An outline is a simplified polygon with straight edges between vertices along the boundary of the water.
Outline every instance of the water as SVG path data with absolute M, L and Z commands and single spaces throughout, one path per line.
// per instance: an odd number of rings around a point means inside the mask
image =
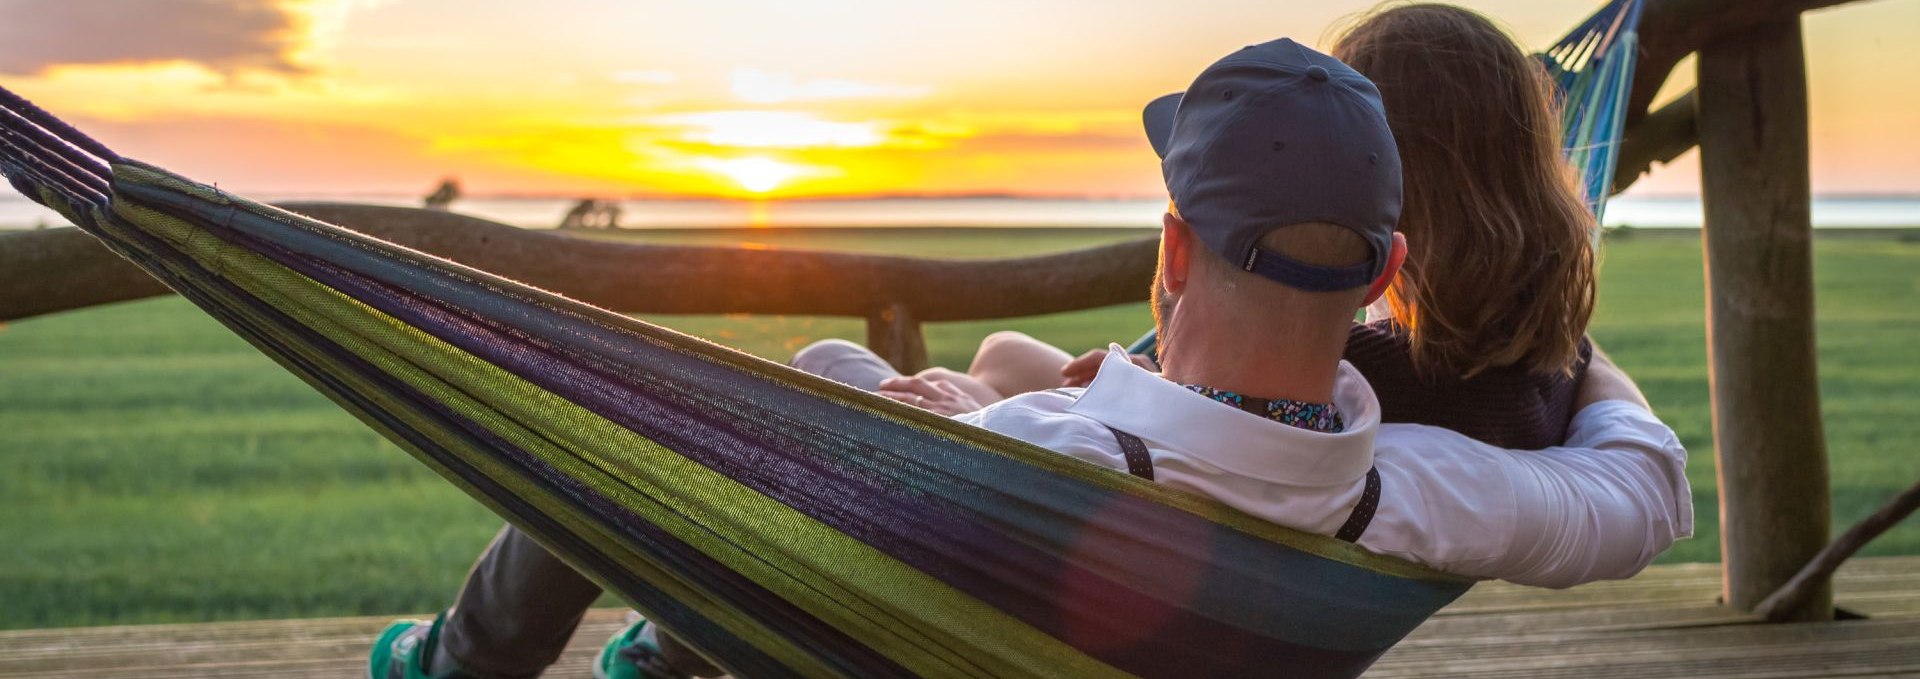
M 1920 196 L 1894 196 L 1890 197 L 1816 197 L 1812 204 L 1812 222 L 1815 227 L 1892 228 L 1920 227 Z M 1702 202 L 1696 197 L 1670 198 L 1620 198 L 1608 202 L 1603 220 L 1607 226 L 1629 225 L 1638 228 L 1698 228 L 1703 222 Z
M 1165 200 L 1110 200 L 973 198 L 969 199 L 899 199 L 778 201 L 676 200 L 622 201 L 621 225 L 628 228 L 736 227 L 740 226 L 813 227 L 989 226 L 998 227 L 1158 227 Z M 1814 226 L 1886 228 L 1920 226 L 1920 197 L 1816 197 L 1813 206 Z M 1697 198 L 1620 198 L 1609 203 L 1605 221 L 1609 226 L 1628 225 L 1638 228 L 1692 228 L 1701 225 L 1701 204 Z M 540 198 L 472 198 L 455 202 L 454 210 L 527 228 L 552 228 L 573 204 L 572 200 Z M 66 224 L 58 215 L 15 194 L 0 195 L 0 229 L 25 229 Z M 387 196 L 337 196 L 326 200 L 393 205 L 417 205 L 416 201 Z

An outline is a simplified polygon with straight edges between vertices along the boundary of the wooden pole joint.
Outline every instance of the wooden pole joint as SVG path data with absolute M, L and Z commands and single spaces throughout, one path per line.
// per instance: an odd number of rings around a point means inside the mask
M 905 304 L 891 301 L 867 315 L 867 346 L 903 374 L 911 375 L 927 368 L 929 360 L 921 325 Z

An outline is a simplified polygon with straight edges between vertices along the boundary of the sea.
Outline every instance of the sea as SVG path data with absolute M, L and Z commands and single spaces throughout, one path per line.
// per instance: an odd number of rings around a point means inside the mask
M 682 199 L 619 201 L 621 228 L 837 227 L 1021 227 L 1052 228 L 1157 227 L 1166 201 L 1147 199 L 1051 199 L 984 197 L 980 198 L 916 198 L 771 200 L 767 201 Z M 1920 228 L 1920 195 L 1910 196 L 1817 196 L 1811 208 L 1815 228 Z M 1642 228 L 1699 228 L 1703 211 L 1698 197 L 1621 197 L 1608 202 L 1603 221 L 1606 226 Z M 577 200 L 557 198 L 477 197 L 455 201 L 453 210 L 525 228 L 555 228 Z M 58 215 L 13 193 L 0 194 L 0 230 L 31 229 L 67 223 Z M 419 206 L 418 198 L 389 195 L 289 196 L 253 196 L 271 202 L 282 200 L 318 200 L 404 206 Z

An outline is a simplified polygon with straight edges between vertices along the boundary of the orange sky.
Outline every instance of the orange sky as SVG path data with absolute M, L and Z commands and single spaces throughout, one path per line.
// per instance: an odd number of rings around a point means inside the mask
M 1159 94 L 1180 89 L 1207 63 L 1241 45 L 1285 35 L 1324 47 L 1336 26 L 1374 3 L 1249 0 L 1173 3 L 1156 0 L 796 0 L 785 2 L 634 0 L 160 0 L 0 0 L 0 83 L 69 118 L 123 152 L 237 190 L 276 194 L 423 193 L 441 176 L 458 175 L 470 193 L 669 194 L 769 197 L 890 193 L 1000 193 L 1140 197 L 1161 192 L 1156 160 L 1138 131 L 1138 106 Z M 1920 1 L 1879 0 L 1808 16 L 1816 192 L 1920 192 L 1920 48 L 1905 34 L 1920 23 Z M 1529 46 L 1544 46 L 1597 5 L 1583 0 L 1487 0 L 1465 3 L 1498 18 Z M 1635 187 L 1639 193 L 1693 193 L 1697 183 L 1690 157 Z

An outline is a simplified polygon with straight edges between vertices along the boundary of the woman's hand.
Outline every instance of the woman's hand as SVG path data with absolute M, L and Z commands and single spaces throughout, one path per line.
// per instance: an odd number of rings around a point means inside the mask
M 1608 400 L 1624 400 L 1635 404 L 1651 412 L 1651 407 L 1637 386 L 1628 375 L 1615 364 L 1598 346 L 1594 344 L 1592 356 L 1581 381 L 1574 405 L 1576 413 L 1597 402 Z
M 1105 349 L 1094 349 L 1086 352 L 1070 361 L 1061 371 L 1063 387 L 1084 387 L 1090 384 L 1096 375 L 1109 350 Z M 1142 354 L 1128 354 L 1128 358 L 1135 364 L 1151 372 L 1159 372 L 1160 368 L 1152 359 Z
M 887 378 L 880 383 L 877 394 L 945 416 L 979 410 L 982 406 L 976 399 L 958 386 L 949 381 L 925 374 Z

